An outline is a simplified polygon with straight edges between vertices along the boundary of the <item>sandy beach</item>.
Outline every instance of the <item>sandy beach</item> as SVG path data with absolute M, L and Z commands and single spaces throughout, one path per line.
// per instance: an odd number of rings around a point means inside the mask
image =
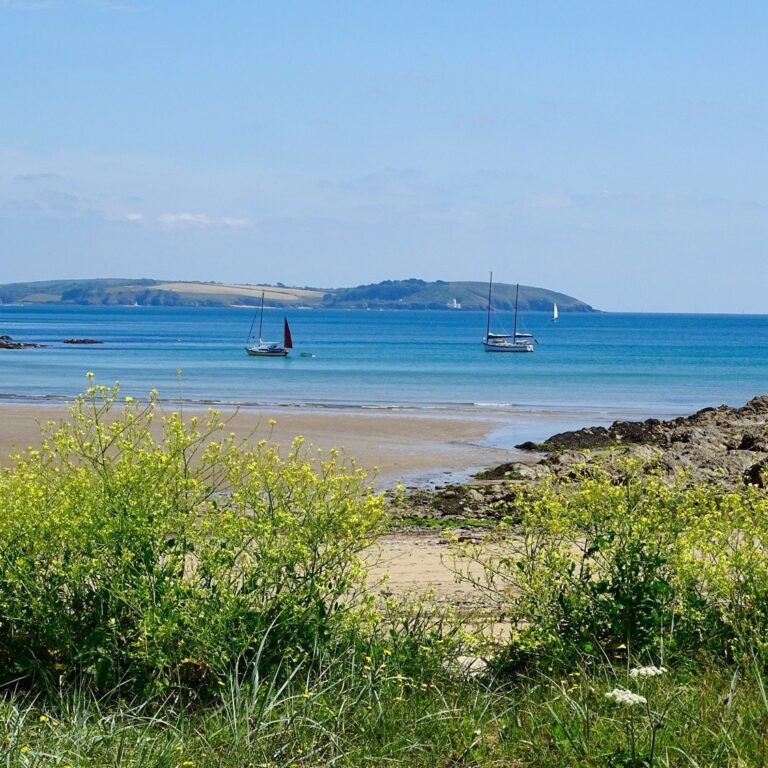
M 369 413 L 357 411 L 276 410 L 242 409 L 235 412 L 221 412 L 239 438 L 258 440 L 268 438 L 287 447 L 296 435 L 302 435 L 308 445 L 325 450 L 337 448 L 372 475 L 378 488 L 393 487 L 398 481 L 410 486 L 452 478 L 461 479 L 476 469 L 508 460 L 518 452 L 482 445 L 481 441 L 492 431 L 499 428 L 501 422 L 490 417 L 455 416 L 449 413 L 429 414 L 406 412 Z M 5 462 L 10 452 L 39 444 L 40 425 L 50 420 L 57 421 L 68 418 L 65 405 L 0 404 L 0 458 Z M 201 412 L 186 407 L 183 412 L 190 416 Z M 162 405 L 161 411 L 171 411 L 170 405 Z M 273 428 L 270 424 L 271 420 L 277 421 Z

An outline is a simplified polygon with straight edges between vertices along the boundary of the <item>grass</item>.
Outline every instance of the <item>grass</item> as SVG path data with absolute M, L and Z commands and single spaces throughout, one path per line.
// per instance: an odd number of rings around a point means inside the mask
M 335 660 L 308 679 L 300 668 L 283 684 L 273 679 L 231 678 L 205 707 L 177 700 L 152 698 L 138 702 L 121 701 L 117 692 L 99 700 L 83 690 L 66 689 L 42 701 L 27 694 L 7 694 L 0 704 L 0 761 L 7 766 L 108 766 L 155 767 L 314 766 L 318 765 L 479 766 L 760 766 L 766 761 L 765 731 L 768 721 L 764 682 L 758 668 L 730 669 L 704 666 L 668 672 L 662 677 L 635 687 L 647 697 L 648 706 L 631 709 L 615 704 L 604 695 L 618 685 L 628 684 L 626 670 L 578 668 L 561 679 L 541 675 L 517 680 L 513 685 L 449 675 L 417 683 L 394 673 L 366 676 L 350 657 Z

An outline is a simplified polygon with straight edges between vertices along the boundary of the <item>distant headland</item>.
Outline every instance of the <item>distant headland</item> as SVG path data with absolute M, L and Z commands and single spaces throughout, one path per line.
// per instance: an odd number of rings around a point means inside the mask
M 277 307 L 291 307 L 361 309 L 422 309 L 473 310 L 486 309 L 488 284 L 476 281 L 426 281 L 418 279 L 393 280 L 347 288 L 288 287 L 280 283 L 275 285 L 227 284 L 216 282 L 196 282 L 109 278 L 104 279 L 61 280 L 0 284 L 0 301 L 4 304 L 42 304 L 156 306 L 209 306 L 258 305 L 263 291 L 267 304 Z M 597 312 L 587 303 L 566 294 L 542 288 L 520 285 L 519 308 L 524 311 L 550 311 L 555 302 L 561 312 Z M 494 285 L 494 308 L 502 310 L 513 309 L 516 285 L 499 283 Z

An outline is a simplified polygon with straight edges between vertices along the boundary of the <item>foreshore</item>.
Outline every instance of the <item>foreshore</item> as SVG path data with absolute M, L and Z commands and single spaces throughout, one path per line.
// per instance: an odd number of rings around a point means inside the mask
M 219 411 L 238 438 L 256 441 L 267 438 L 286 449 L 298 434 L 304 438 L 305 444 L 324 451 L 335 449 L 369 473 L 378 489 L 384 489 L 402 483 L 408 486 L 425 486 L 466 480 L 474 473 L 490 466 L 511 461 L 528 461 L 530 456 L 513 448 L 515 444 L 529 440 L 542 440 L 559 431 L 610 422 L 619 412 L 611 414 L 590 410 L 568 412 L 539 409 L 505 413 L 489 410 L 472 413 L 465 410 L 437 409 L 428 413 L 422 409 L 383 410 L 259 407 L 244 406 L 239 408 L 219 407 Z M 66 420 L 69 414 L 65 402 L 51 403 L 0 402 L 0 463 L 6 463 L 11 452 L 39 445 L 41 424 Z M 202 405 L 161 402 L 158 407 L 162 414 L 181 409 L 186 416 L 203 415 L 207 411 Z
M 297 435 L 303 436 L 305 444 L 324 451 L 336 449 L 371 475 L 378 488 L 390 487 L 398 483 L 424 485 L 446 478 L 460 479 L 475 470 L 511 459 L 518 452 L 482 445 L 481 441 L 501 425 L 492 418 L 461 417 L 449 414 L 427 415 L 406 412 L 368 413 L 356 411 L 268 410 L 243 408 L 235 411 L 220 411 L 237 438 L 255 441 L 268 438 L 286 449 Z M 66 405 L 1 404 L 0 409 L 0 461 L 6 463 L 11 452 L 39 445 L 41 425 L 68 419 Z M 185 416 L 200 415 L 200 408 L 184 407 Z M 162 404 L 159 411 L 167 413 L 175 409 L 171 404 Z

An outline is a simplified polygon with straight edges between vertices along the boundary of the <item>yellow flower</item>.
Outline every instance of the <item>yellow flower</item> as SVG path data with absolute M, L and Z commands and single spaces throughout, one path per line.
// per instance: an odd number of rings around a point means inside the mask
M 20 748 L 20 752 L 23 754 L 25 754 L 29 752 L 30 748 L 28 745 L 25 745 Z
M 43 715 L 42 714 L 39 718 L 39 721 L 43 723 L 45 723 L 49 721 L 49 719 L 47 716 Z

